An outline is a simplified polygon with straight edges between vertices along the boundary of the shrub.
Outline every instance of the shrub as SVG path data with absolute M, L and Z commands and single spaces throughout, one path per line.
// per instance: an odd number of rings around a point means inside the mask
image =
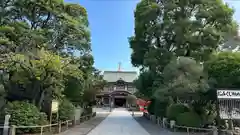
M 194 127 L 200 127 L 201 125 L 201 119 L 199 115 L 193 112 L 184 112 L 186 113 L 179 114 L 177 117 L 176 123 L 179 125 L 183 126 Z
M 186 105 L 180 104 L 174 104 L 170 105 L 167 109 L 167 114 L 166 115 L 168 119 L 172 120 L 176 120 L 176 118 L 177 118 L 179 114 L 186 112 L 189 112 L 190 110 Z
M 74 116 L 75 112 L 75 108 L 74 106 L 69 100 L 65 99 L 60 103 L 59 108 L 59 119 L 62 121 L 71 120 Z
M 161 101 L 157 100 L 155 103 L 154 110 L 155 115 L 158 116 L 162 117 L 166 117 L 166 111 L 169 104 L 169 102 L 167 101 Z
M 41 125 L 45 125 L 48 123 L 47 120 L 47 115 L 44 113 L 40 112 L 38 108 L 33 104 L 27 102 L 19 101 L 15 101 L 11 103 L 10 101 L 7 105 L 7 106 L 4 111 L 6 113 L 4 114 L 9 114 L 11 115 L 10 120 L 10 124 L 13 125 L 20 126 L 18 125 L 25 126 L 30 126 Z M 18 133 L 33 133 L 38 132 L 39 129 L 33 128 L 31 129 L 25 129 L 17 130 Z
M 150 104 L 148 105 L 147 109 L 149 114 L 150 114 L 154 115 L 155 113 L 155 101 L 157 100 L 153 99 L 152 99 Z

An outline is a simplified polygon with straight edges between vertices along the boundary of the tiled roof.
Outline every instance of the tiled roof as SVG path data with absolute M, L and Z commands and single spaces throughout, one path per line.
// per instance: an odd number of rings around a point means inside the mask
M 122 80 L 126 82 L 133 82 L 137 77 L 137 72 L 133 71 L 104 71 L 103 76 L 104 80 L 106 80 L 108 82 L 115 82 L 119 80 Z

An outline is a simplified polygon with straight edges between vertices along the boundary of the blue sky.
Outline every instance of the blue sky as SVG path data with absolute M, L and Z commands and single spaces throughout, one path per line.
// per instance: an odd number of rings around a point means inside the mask
M 103 70 L 118 70 L 118 63 L 121 62 L 121 70 L 137 70 L 136 68 L 132 67 L 130 58 L 131 52 L 127 38 L 134 34 L 134 12 L 136 5 L 140 0 L 65 0 L 68 2 L 72 2 L 81 4 L 83 6 L 87 9 L 90 26 L 92 42 L 92 48 L 95 61 L 95 65 L 98 69 Z M 230 6 L 234 7 L 236 12 L 234 17 L 240 22 L 240 0 L 225 0 Z

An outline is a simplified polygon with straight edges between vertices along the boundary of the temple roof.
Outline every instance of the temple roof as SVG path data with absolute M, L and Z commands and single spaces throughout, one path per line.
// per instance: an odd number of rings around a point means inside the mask
M 117 82 L 118 80 L 122 80 L 126 82 L 133 82 L 137 77 L 137 72 L 133 71 L 104 71 L 103 75 L 103 79 L 107 81 L 108 82 Z

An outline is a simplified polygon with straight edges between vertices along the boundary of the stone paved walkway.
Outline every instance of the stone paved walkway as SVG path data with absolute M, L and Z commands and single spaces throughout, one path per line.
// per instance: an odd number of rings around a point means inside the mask
M 118 109 L 114 109 L 110 115 L 101 123 L 94 129 L 87 134 L 88 135 L 150 135 L 145 129 L 141 127 L 141 126 L 131 115 L 126 109 L 122 108 L 116 108 Z
M 184 133 L 171 132 L 158 126 L 157 125 L 141 116 L 141 114 L 135 114 L 133 118 L 130 112 L 123 108 L 117 108 L 112 111 L 107 117 L 108 112 L 109 114 L 109 109 L 100 109 L 94 110 L 98 113 L 97 117 L 91 120 L 85 122 L 71 129 L 60 134 L 58 135 L 186 135 L 188 134 Z M 99 111 L 103 111 L 101 112 L 99 114 Z
M 76 125 L 75 127 L 71 128 L 68 130 L 59 134 L 56 135 L 86 135 L 93 129 L 103 121 L 109 114 L 109 109 L 105 108 L 105 109 L 100 108 L 97 108 L 93 110 L 97 112 L 97 116 L 94 118 L 88 121 L 86 121 L 80 124 L 81 125 Z

